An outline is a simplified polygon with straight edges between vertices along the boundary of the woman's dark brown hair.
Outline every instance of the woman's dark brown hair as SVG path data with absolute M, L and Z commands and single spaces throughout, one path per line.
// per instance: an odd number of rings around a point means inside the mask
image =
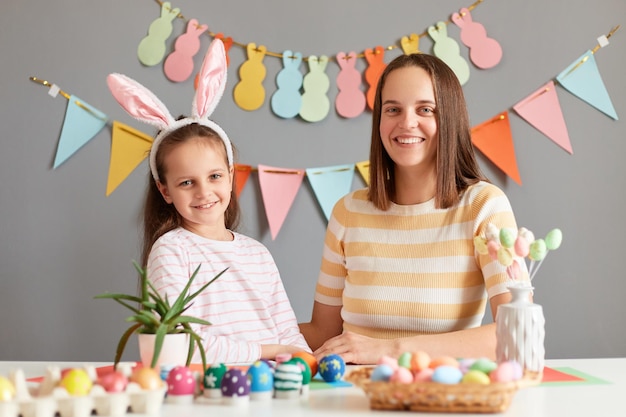
M 143 213 L 143 228 L 142 267 L 146 267 L 149 254 L 152 247 L 156 240 L 164 234 L 182 225 L 182 220 L 173 204 L 168 204 L 162 196 L 151 173 L 150 172 L 148 189 L 145 198 Z M 225 161 L 228 165 L 227 155 L 224 143 L 216 132 L 208 127 L 193 123 L 176 130 L 163 138 L 157 150 L 156 159 L 156 166 L 158 177 L 162 179 L 167 178 L 164 163 L 165 156 L 174 148 L 192 138 L 200 137 L 205 139 L 217 149 L 222 149 Z M 230 204 L 225 213 L 225 225 L 227 229 L 236 230 L 240 219 L 240 209 L 235 189 L 235 182 L 233 178 Z
M 438 137 L 437 152 L 437 178 L 435 204 L 436 208 L 448 208 L 458 203 L 461 194 L 469 186 L 481 180 L 487 180 L 479 168 L 471 141 L 471 131 L 467 109 L 462 88 L 454 72 L 440 59 L 430 54 L 399 55 L 387 65 L 378 82 L 372 113 L 372 132 L 370 152 L 369 185 L 368 198 L 378 209 L 387 210 L 395 193 L 395 180 L 394 163 L 384 148 L 380 134 L 380 126 L 382 103 L 382 92 L 388 75 L 395 70 L 406 67 L 418 67 L 424 69 L 430 76 L 433 84 L 435 100 Z

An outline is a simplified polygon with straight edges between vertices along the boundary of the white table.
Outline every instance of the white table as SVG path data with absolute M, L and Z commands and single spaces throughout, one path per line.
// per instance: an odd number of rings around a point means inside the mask
M 568 367 L 608 382 L 608 384 L 575 383 L 556 385 L 544 385 L 518 390 L 508 410 L 497 416 L 518 417 L 558 417 L 562 416 L 573 417 L 609 417 L 626 416 L 626 358 L 548 360 L 545 365 L 552 368 Z M 359 416 L 399 417 L 403 415 L 432 415 L 428 413 L 370 410 L 367 397 L 360 389 L 353 387 L 331 389 L 311 390 L 308 397 L 294 400 L 275 399 L 265 402 L 251 401 L 245 405 L 208 404 L 196 402 L 191 405 L 175 405 L 166 403 L 162 406 L 161 417 L 196 417 L 217 416 L 222 417 L 239 416 L 272 417 Z M 85 363 L 51 362 L 0 362 L 0 375 L 7 376 L 12 369 L 21 368 L 28 377 L 43 375 L 47 366 L 51 365 L 63 368 L 81 366 Z M 439 416 L 467 416 L 470 414 L 459 414 L 439 413 Z M 135 413 L 126 415 L 130 417 L 141 417 Z M 89 363 L 97 367 L 106 363 Z

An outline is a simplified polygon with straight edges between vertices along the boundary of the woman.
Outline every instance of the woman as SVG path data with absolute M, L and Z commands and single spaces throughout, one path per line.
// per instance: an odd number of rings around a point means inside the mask
M 373 111 L 369 188 L 352 192 L 338 202 L 329 221 L 311 321 L 300 325 L 301 331 L 318 359 L 330 353 L 339 354 L 347 363 L 375 364 L 382 355 L 397 357 L 403 352 L 422 350 L 433 356 L 476 357 L 495 357 L 495 324 L 481 325 L 488 300 L 494 319 L 499 305 L 509 301 L 506 270 L 487 255 L 478 255 L 473 244 L 474 236 L 483 235 L 488 223 L 517 229 L 516 222 L 508 199 L 500 189 L 488 182 L 479 169 L 471 142 L 471 130 L 462 88 L 453 71 L 440 59 L 426 54 L 401 55 L 388 64 L 379 81 Z

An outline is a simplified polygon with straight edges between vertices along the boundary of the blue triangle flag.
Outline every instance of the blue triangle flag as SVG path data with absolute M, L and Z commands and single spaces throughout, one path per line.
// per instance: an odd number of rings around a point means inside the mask
M 597 66 L 593 52 L 589 50 L 557 76 L 557 81 L 566 89 L 571 93 L 595 107 L 613 119 L 618 120 L 618 117 L 602 79 Z
M 341 165 L 319 168 L 310 168 L 306 169 L 307 177 L 310 183 L 327 220 L 329 220 L 333 208 L 336 202 L 342 197 L 350 192 L 353 180 L 354 172 L 354 164 L 349 165 Z
M 56 154 L 53 168 L 55 169 L 63 163 L 103 129 L 108 119 L 106 115 L 71 94 L 68 104 Z

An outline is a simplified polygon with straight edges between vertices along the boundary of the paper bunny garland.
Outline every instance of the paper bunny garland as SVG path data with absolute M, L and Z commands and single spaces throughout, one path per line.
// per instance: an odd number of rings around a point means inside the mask
M 195 123 L 209 127 L 217 133 L 224 143 L 226 149 L 229 166 L 233 166 L 233 154 L 231 142 L 223 129 L 209 118 L 219 102 L 225 90 L 227 75 L 227 67 L 225 49 L 223 43 L 220 39 L 215 39 L 210 44 L 204 59 L 198 78 L 197 87 L 192 104 L 191 117 L 175 120 L 165 105 L 148 89 L 134 80 L 122 74 L 114 73 L 108 75 L 107 80 L 108 87 L 116 100 L 131 116 L 140 121 L 157 127 L 160 131 L 154 140 L 151 148 L 149 161 L 151 172 L 155 181 L 159 181 L 156 165 L 156 155 L 158 147 L 163 138 L 173 131 L 190 124 Z

